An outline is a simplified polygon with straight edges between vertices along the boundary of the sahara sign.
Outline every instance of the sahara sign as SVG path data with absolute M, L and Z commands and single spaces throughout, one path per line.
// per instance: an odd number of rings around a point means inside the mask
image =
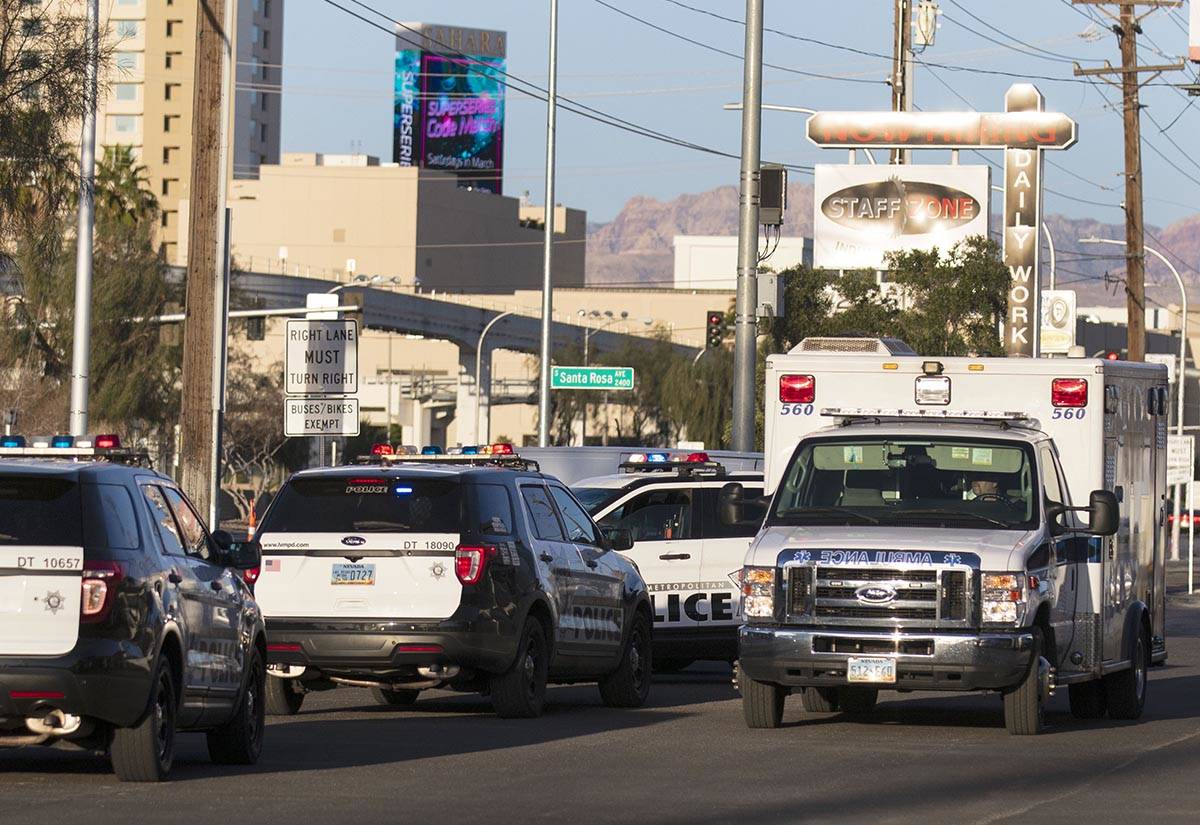
M 1064 114 L 1044 111 L 1042 94 L 1031 84 L 1013 84 L 1005 95 L 1005 112 L 819 112 L 808 118 L 807 138 L 824 148 L 900 147 L 937 149 L 1004 148 L 1005 154 L 1004 262 L 1012 278 L 1004 327 L 1005 348 L 1009 355 L 1030 357 L 1038 355 L 1040 318 L 1039 297 L 1040 275 L 1039 262 L 1043 150 L 1069 149 L 1078 139 L 1077 124 Z M 930 186 L 914 190 L 916 207 L 909 196 L 911 181 L 900 190 L 901 170 L 931 168 L 906 166 L 863 167 L 864 179 L 854 184 L 822 190 L 818 168 L 814 259 L 817 267 L 840 269 L 871 267 L 882 269 L 881 261 L 889 248 L 923 248 L 916 240 L 939 232 L 946 237 L 986 233 L 987 197 L 975 197 L 967 186 L 930 181 Z M 966 215 L 979 207 L 982 230 L 965 229 Z M 856 233 L 853 239 L 827 234 L 823 250 L 821 222 L 828 233 L 830 228 Z M 972 206 L 957 193 L 973 196 L 978 206 Z M 948 246 L 946 239 L 923 247 Z M 955 191 L 951 192 L 933 188 L 940 183 Z M 899 237 L 907 242 L 889 247 Z M 917 231 L 928 226 L 931 234 Z M 959 169 L 954 165 L 938 169 Z
M 988 234 L 990 170 L 987 166 L 906 165 L 899 166 L 819 165 L 815 166 L 814 266 L 834 270 L 887 269 L 886 254 L 893 251 L 947 249 L 970 236 Z

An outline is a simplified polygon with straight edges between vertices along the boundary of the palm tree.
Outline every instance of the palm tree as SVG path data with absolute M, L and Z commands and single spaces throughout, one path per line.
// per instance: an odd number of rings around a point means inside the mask
M 159 203 L 150 187 L 146 167 L 137 163 L 131 147 L 118 145 L 106 148 L 97 168 L 96 179 L 96 193 L 97 214 L 103 220 L 108 220 L 126 226 L 144 225 L 158 215 Z

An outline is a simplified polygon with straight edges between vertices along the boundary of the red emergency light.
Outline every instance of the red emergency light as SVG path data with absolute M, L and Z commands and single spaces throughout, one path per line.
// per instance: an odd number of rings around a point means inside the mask
M 1052 406 L 1057 408 L 1066 407 L 1083 407 L 1087 406 L 1088 390 L 1087 380 L 1080 378 L 1056 378 L 1052 380 L 1051 393 Z
M 779 384 L 779 398 L 781 403 L 790 404 L 809 404 L 814 402 L 815 396 L 815 377 L 811 375 L 791 374 L 780 375 Z

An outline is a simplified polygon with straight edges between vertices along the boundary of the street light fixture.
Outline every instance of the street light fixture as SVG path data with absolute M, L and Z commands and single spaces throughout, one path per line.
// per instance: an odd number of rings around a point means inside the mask
M 1179 288 L 1181 297 L 1181 321 L 1180 330 L 1176 433 L 1181 438 L 1184 432 L 1186 355 L 1188 322 L 1188 299 L 1184 282 L 1176 268 L 1161 252 L 1148 246 L 1143 246 L 1144 251 L 1154 256 L 1165 265 L 1174 277 Z M 1174 522 L 1172 530 L 1172 540 L 1177 553 L 1179 546 L 1180 489 L 1177 484 L 1174 500 Z M 1089 244 L 1103 244 L 1126 246 L 1126 241 L 1111 239 L 1105 239 L 1094 237 L 1080 239 L 1080 243 Z M 1192 591 L 1191 571 L 1189 569 L 1189 592 Z M 1189 567 L 1191 564 L 1191 552 L 1189 547 Z

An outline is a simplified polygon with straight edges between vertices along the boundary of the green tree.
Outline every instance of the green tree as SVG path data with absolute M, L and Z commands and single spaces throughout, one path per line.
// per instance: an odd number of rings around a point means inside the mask
M 178 347 L 164 342 L 161 326 L 151 318 L 161 313 L 173 290 L 166 281 L 166 267 L 156 250 L 154 234 L 159 214 L 157 203 L 147 185 L 143 168 L 136 165 L 127 148 L 107 151 L 97 167 L 89 407 L 95 425 L 110 424 L 117 428 L 136 418 L 167 429 L 177 410 Z M 65 427 L 74 312 L 75 219 L 74 205 L 79 180 L 61 175 L 40 181 L 35 196 L 21 198 L 21 225 L 11 241 L 12 293 L 5 299 L 10 321 L 0 329 L 0 365 L 14 378 L 0 394 L 3 402 L 21 411 L 26 426 L 53 432 Z

